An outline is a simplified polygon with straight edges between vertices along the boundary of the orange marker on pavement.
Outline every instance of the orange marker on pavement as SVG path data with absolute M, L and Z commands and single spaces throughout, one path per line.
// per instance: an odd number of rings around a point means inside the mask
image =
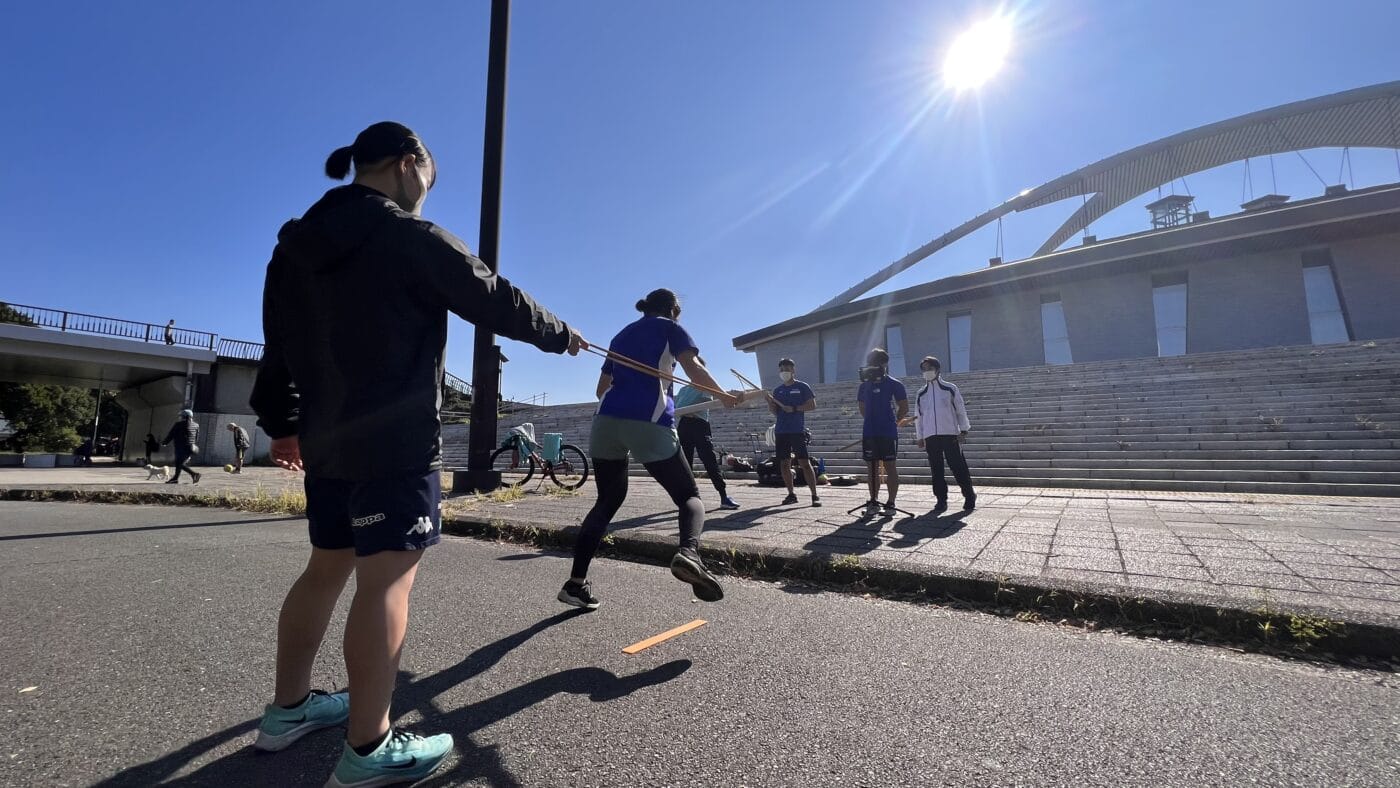
M 631 655 L 684 633 L 690 631 L 706 624 L 705 620 L 698 619 L 688 623 L 625 647 L 623 653 Z

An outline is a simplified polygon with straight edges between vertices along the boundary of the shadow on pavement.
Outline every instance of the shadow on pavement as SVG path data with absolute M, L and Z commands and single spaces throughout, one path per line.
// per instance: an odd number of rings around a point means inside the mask
M 253 519 L 146 526 L 136 526 L 123 528 L 95 529 L 77 531 L 22 534 L 0 536 L 0 541 L 25 540 L 77 536 L 85 536 L 179 529 L 204 528 L 264 523 L 305 520 L 300 516 L 283 516 Z
M 445 713 L 433 703 L 439 695 L 490 669 L 502 658 L 541 632 L 585 613 L 573 609 L 545 618 L 525 629 L 480 648 L 454 666 L 419 680 L 401 672 L 394 702 L 395 709 L 415 709 L 424 717 L 423 733 L 452 732 L 460 759 L 456 768 L 417 784 L 421 786 L 441 786 L 475 778 L 501 788 L 517 788 L 523 784 L 506 768 L 497 746 L 477 746 L 470 735 L 560 693 L 583 694 L 596 703 L 619 699 L 641 689 L 671 681 L 686 672 L 693 663 L 679 659 L 623 678 L 597 667 L 570 668 L 544 676 L 487 699 Z M 262 754 L 247 746 L 177 779 L 170 776 L 204 753 L 254 731 L 259 721 L 256 717 L 200 739 L 153 761 L 129 768 L 94 784 L 93 788 L 162 785 L 186 786 L 285 785 L 323 785 L 340 754 L 343 728 L 333 728 L 310 735 L 282 754 Z
M 963 519 L 970 513 L 963 511 L 959 511 L 952 514 L 935 516 L 931 513 L 912 519 L 906 519 L 899 522 L 893 529 L 896 533 L 900 534 L 899 538 L 889 544 L 890 547 L 899 548 L 914 547 L 924 539 L 936 540 L 950 537 L 962 529 L 966 524 Z

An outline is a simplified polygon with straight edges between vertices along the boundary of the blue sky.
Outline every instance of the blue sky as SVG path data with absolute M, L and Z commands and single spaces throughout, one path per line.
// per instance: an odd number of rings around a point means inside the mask
M 1078 0 L 1014 4 L 864 0 L 656 2 L 516 0 L 513 18 L 502 230 L 502 273 L 598 342 L 635 317 L 632 303 L 652 287 L 671 286 L 685 299 L 684 322 L 713 368 L 753 371 L 754 357 L 732 350 L 733 336 L 812 309 L 877 268 L 1018 191 L 1129 147 L 1199 125 L 1286 102 L 1400 78 L 1400 5 L 1392 1 L 1176 3 Z M 277 228 L 333 185 L 320 171 L 326 155 L 374 120 L 397 119 L 418 130 L 439 160 L 440 175 L 424 214 L 476 245 L 489 2 L 479 0 L 390 5 L 370 2 L 50 3 L 11 8 L 0 36 L 0 68 L 8 76 L 0 160 L 0 299 L 208 330 L 233 338 L 259 339 L 259 289 Z M 940 56 L 957 31 L 1000 8 L 1016 17 L 1016 42 L 1006 69 L 974 96 L 940 93 Z M 507 343 L 506 394 L 548 392 L 550 403 L 591 399 L 597 358 L 566 359 Z M 884 290 L 981 267 L 995 251 L 994 228 L 987 228 L 894 279 Z M 1075 206 L 1067 202 L 1006 220 L 1006 258 L 1025 257 Z M 1227 214 L 1240 202 L 1243 166 L 1235 165 L 1189 180 L 1200 207 Z M 1392 152 L 1355 151 L 1351 179 L 1357 187 L 1400 180 Z M 1297 157 L 1277 157 L 1280 192 L 1313 197 L 1323 188 Z M 1141 199 L 1100 220 L 1091 230 L 1104 237 L 1145 228 Z M 471 327 L 454 319 L 448 350 L 448 369 L 470 375 Z M 1307 159 L 1330 183 L 1338 179 L 1339 152 L 1315 150 Z M 1255 193 L 1270 190 L 1267 165 L 1255 162 Z

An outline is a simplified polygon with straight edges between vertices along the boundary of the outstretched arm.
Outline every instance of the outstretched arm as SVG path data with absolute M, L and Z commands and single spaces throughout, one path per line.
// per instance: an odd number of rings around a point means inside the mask
M 691 381 L 700 385 L 715 390 L 709 393 L 722 392 L 714 396 L 726 407 L 731 408 L 736 406 L 742 400 L 737 396 L 724 390 L 700 361 L 696 350 L 690 349 L 681 353 L 677 359 Z

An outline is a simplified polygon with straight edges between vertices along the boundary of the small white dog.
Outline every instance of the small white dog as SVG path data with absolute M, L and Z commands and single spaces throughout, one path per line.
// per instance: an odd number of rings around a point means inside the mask
M 157 477 L 162 480 L 168 480 L 171 470 L 169 466 L 157 466 L 146 464 L 144 467 L 148 473 L 147 482 Z

